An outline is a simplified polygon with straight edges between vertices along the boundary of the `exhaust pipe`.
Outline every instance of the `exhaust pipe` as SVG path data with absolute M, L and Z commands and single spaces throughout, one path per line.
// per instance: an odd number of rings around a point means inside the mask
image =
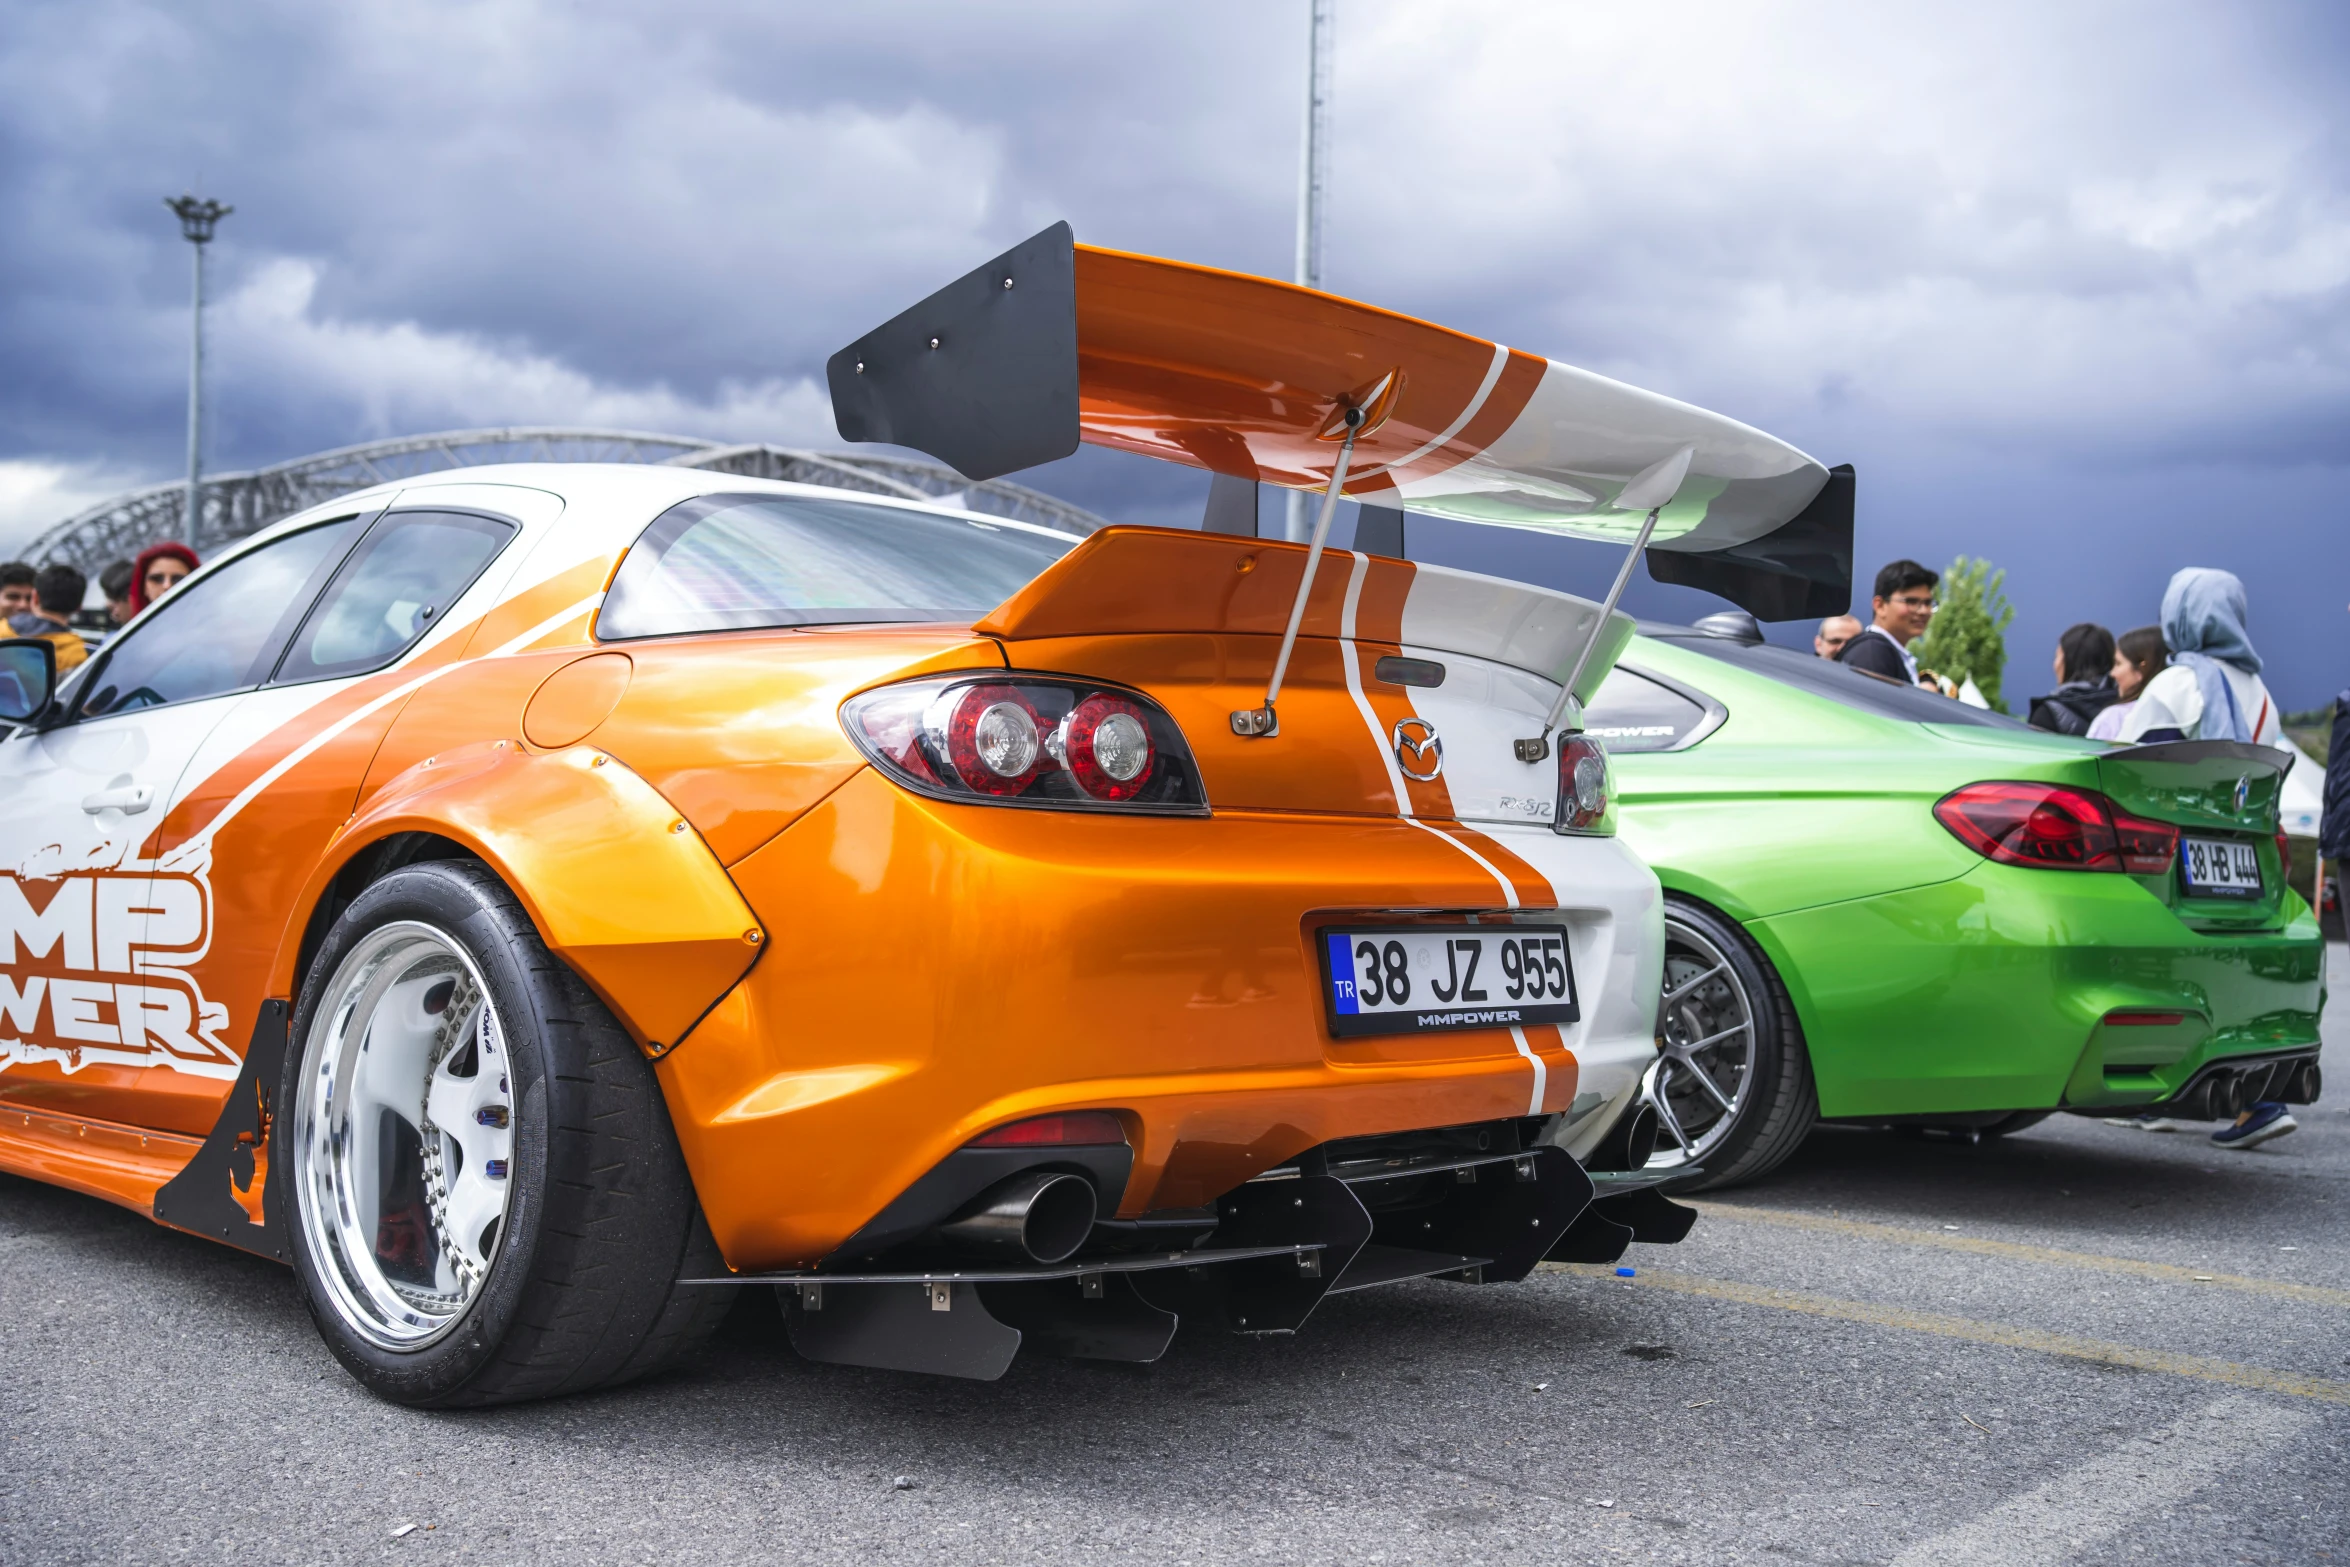
M 938 1227 L 940 1238 L 967 1249 L 1046 1264 L 1059 1263 L 1075 1253 L 1088 1238 L 1099 1211 L 1093 1183 L 1081 1176 L 1064 1172 L 1034 1171 L 1007 1179 L 987 1191 L 968 1211 Z
M 1655 1151 L 1659 1134 L 1659 1119 L 1653 1107 L 1645 1102 L 1637 1106 L 1623 1133 L 1624 1169 L 1638 1171 L 1646 1167 Z

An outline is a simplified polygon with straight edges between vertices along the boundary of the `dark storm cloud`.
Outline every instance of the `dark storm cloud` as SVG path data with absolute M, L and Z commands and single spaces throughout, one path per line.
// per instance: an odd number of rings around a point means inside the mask
M 1863 571 L 1890 554 L 1986 554 L 2010 568 L 2017 691 L 2070 619 L 2143 622 L 2173 565 L 2222 564 L 2243 572 L 2286 700 L 2302 706 L 2339 681 L 2350 563 L 2340 502 L 2350 392 L 2350 197 L 2341 112 L 2350 32 L 2334 6 L 1427 5 L 1341 0 L 1331 286 L 1715 406 L 1861 469 Z M 1279 275 L 1287 270 L 1295 182 L 1302 5 L 751 6 L 738 3 L 162 6 L 16 3 L 0 54 L 0 359 L 0 503 L 36 525 L 43 495 L 177 469 L 184 406 L 186 252 L 157 198 L 196 183 L 238 205 L 216 249 L 215 466 L 262 463 L 377 435 L 488 422 L 582 422 L 798 441 L 832 440 L 815 376 L 827 351 L 949 276 L 1060 216 L 1090 240 Z M 1094 507 L 1159 520 L 1192 505 L 1195 477 L 1093 455 L 1035 477 Z M 1607 564 L 1571 549 L 1462 541 L 1428 540 L 1548 581 L 1587 585 Z

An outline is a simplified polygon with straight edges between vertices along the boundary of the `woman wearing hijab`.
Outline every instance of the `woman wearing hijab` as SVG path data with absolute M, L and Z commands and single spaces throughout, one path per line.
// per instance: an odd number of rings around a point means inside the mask
M 2239 579 L 2228 571 L 2187 567 L 2174 575 L 2164 595 L 2161 624 L 2172 662 L 2145 685 L 2119 736 L 2127 744 L 2167 740 L 2235 740 L 2281 747 L 2281 716 L 2260 677 L 2262 662 L 2249 640 L 2245 591 Z
M 129 586 L 131 614 L 135 615 L 176 586 L 178 582 L 196 570 L 200 562 L 195 552 L 183 543 L 169 541 L 152 545 L 137 556 Z
M 2242 583 L 2232 573 L 2208 568 L 2186 568 L 2175 574 L 2163 596 L 2162 629 L 2172 663 L 2147 682 L 2122 728 L 2121 739 L 2128 744 L 2172 740 L 2232 740 L 2282 747 L 2280 713 L 2260 677 L 2262 663 L 2248 637 L 2246 599 Z M 2253 1105 L 2210 1139 L 2222 1148 L 2247 1149 L 2298 1129 L 2285 1104 L 2266 1101 Z M 2158 1117 L 2139 1117 L 2135 1122 L 2149 1130 L 2169 1129 Z

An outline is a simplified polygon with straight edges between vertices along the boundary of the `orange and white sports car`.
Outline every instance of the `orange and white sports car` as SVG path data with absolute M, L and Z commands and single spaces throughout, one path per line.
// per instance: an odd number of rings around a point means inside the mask
M 1790 603 L 1848 573 L 1850 481 L 1733 421 L 1457 333 L 1288 285 L 1079 247 L 1052 229 L 843 351 L 830 368 L 843 435 L 919 445 L 981 478 L 1098 440 L 1217 472 L 1209 532 L 1115 527 L 1084 539 L 947 507 L 665 467 L 513 466 L 393 484 L 283 520 L 211 563 L 58 687 L 46 642 L 0 644 L 0 1013 L 0 1169 L 73 1187 L 292 1265 L 323 1337 L 369 1388 L 407 1404 L 484 1404 L 605 1385 L 658 1368 L 697 1340 L 745 1280 L 779 1286 L 793 1342 L 814 1359 L 989 1377 L 1019 1348 L 1148 1361 L 1187 1315 L 1250 1333 L 1293 1331 L 1324 1293 L 1414 1277 L 1506 1282 L 1548 1255 L 1600 1259 L 1684 1232 L 1690 1216 L 1639 1184 L 1661 948 L 1658 882 L 1614 837 L 1606 759 L 1575 718 L 1630 632 L 1626 617 L 1560 594 L 1324 544 L 1336 498 L 1654 542 L 1653 570 Z M 1257 480 L 1321 492 L 1311 545 L 1253 537 Z

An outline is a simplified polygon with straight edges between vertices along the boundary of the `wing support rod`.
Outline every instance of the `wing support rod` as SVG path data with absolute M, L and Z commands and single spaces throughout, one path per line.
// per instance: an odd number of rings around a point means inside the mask
M 1549 739 L 1571 707 L 1575 708 L 1573 730 L 1582 729 L 1580 708 L 1576 706 L 1575 690 L 1637 564 L 1654 534 L 1663 507 L 1677 494 L 1694 456 L 1694 447 L 1685 447 L 1626 482 L 1614 504 L 1626 510 L 1645 505 L 1646 515 L 1567 678 L 1544 723 L 1540 736 L 1515 740 L 1513 748 L 1517 760 L 1527 763 L 1541 762 L 1550 754 Z
M 1273 737 L 1279 733 L 1276 704 L 1287 671 L 1351 459 L 1352 450 L 1365 417 L 1363 408 L 1351 407 L 1344 410 L 1345 434 L 1310 543 L 1307 560 L 1288 619 L 1262 707 L 1254 710 L 1235 710 L 1229 715 L 1232 732 L 1241 737 Z

